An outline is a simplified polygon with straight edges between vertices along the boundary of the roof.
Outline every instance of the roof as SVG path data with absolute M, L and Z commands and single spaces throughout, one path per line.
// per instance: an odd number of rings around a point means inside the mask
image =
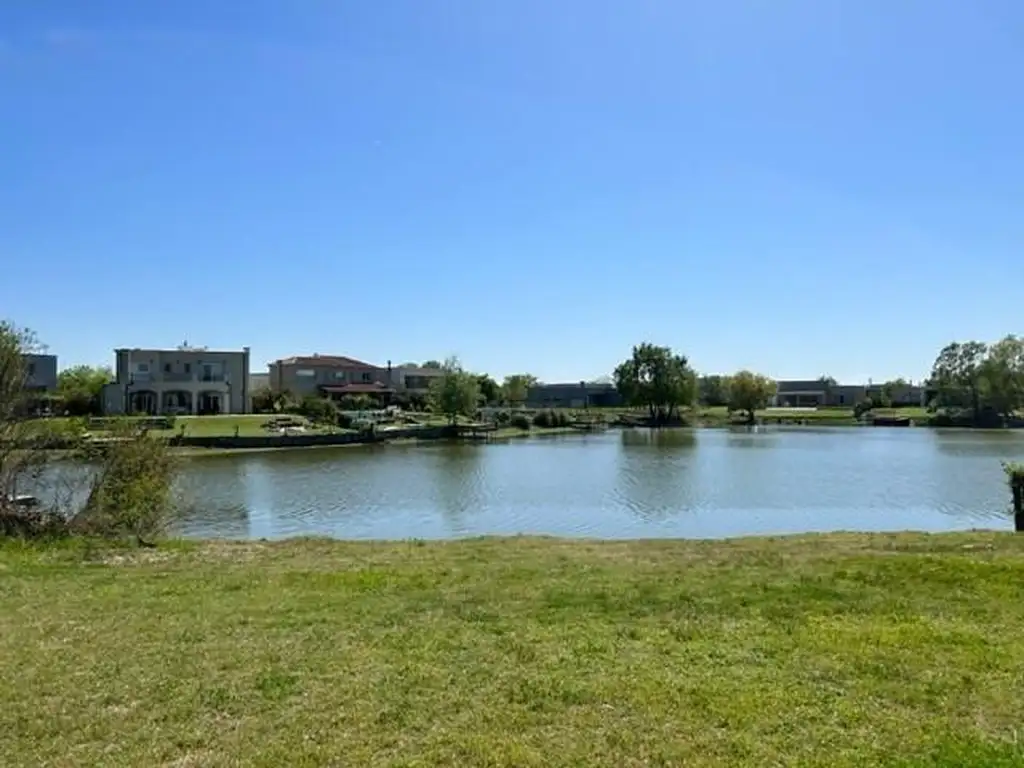
M 822 392 L 826 391 L 826 385 L 820 380 L 794 380 L 790 381 L 777 381 L 777 393 L 796 392 Z
M 307 365 L 346 368 L 378 368 L 380 367 L 357 359 L 343 356 L 313 354 L 308 356 L 295 356 L 275 361 L 277 365 Z
M 319 387 L 322 391 L 333 394 L 374 394 L 395 393 L 394 389 L 380 382 L 372 383 L 353 383 L 341 385 L 326 385 Z

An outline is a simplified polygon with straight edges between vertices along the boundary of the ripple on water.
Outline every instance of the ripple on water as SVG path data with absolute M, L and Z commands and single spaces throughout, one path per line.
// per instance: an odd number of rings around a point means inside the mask
M 709 537 L 819 530 L 942 530 L 983 526 L 1007 527 L 1008 495 L 1000 461 L 1024 459 L 1024 434 L 895 429 L 771 429 L 753 432 L 720 430 L 620 431 L 555 439 L 533 439 L 481 445 L 396 446 L 224 456 L 191 462 L 181 490 L 192 501 L 180 529 L 191 536 L 272 537 L 311 534 L 356 538 L 440 538 L 472 535 L 526 533 L 614 538 L 653 536 Z

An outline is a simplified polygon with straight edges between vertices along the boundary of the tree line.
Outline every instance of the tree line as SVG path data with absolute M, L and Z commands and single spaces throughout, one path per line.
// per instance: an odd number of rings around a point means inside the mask
M 1009 335 L 993 343 L 977 341 L 953 342 L 945 346 L 939 353 L 933 365 L 928 385 L 932 408 L 950 423 L 980 426 L 995 426 L 1018 423 L 1020 410 L 1024 410 L 1024 338 Z

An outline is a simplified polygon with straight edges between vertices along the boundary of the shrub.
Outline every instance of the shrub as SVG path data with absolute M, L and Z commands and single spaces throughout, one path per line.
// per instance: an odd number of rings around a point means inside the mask
M 531 427 L 530 419 L 526 415 L 518 414 L 510 418 L 510 422 L 512 426 L 522 430 L 529 430 Z
M 551 428 L 567 426 L 571 421 L 570 415 L 568 411 L 548 410 L 543 410 L 534 415 L 533 424 L 542 428 Z
M 299 413 L 314 422 L 329 423 L 331 424 L 336 423 L 337 409 L 335 405 L 329 400 L 325 398 L 316 396 L 307 396 L 301 403 L 299 409 Z
M 85 506 L 71 521 L 72 531 L 112 539 L 132 537 L 141 545 L 151 545 L 152 538 L 163 533 L 173 516 L 175 509 L 172 491 L 177 465 L 165 441 L 148 438 L 142 431 L 129 432 L 128 426 L 115 430 L 115 438 L 92 457 L 99 460 L 89 482 L 89 494 Z
M 495 417 L 498 424 L 503 426 L 509 424 L 511 420 L 511 414 L 507 411 L 503 410 L 497 412 Z

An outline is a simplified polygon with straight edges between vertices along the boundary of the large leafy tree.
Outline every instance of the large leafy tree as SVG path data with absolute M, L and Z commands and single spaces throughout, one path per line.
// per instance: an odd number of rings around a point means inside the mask
M 502 393 L 506 402 L 511 405 L 520 405 L 526 401 L 529 393 L 530 388 L 537 384 L 537 378 L 530 374 L 522 373 L 509 375 L 504 378 L 502 386 Z
M 708 375 L 699 377 L 699 399 L 702 404 L 709 407 L 716 407 L 727 406 L 729 402 L 729 398 L 728 387 L 729 381 L 728 377 L 717 375 Z
M 428 400 L 432 412 L 445 415 L 452 425 L 456 425 L 459 415 L 471 416 L 477 408 L 480 392 L 479 381 L 475 375 L 464 370 L 456 357 L 449 357 L 441 367 L 443 375 L 435 378 L 431 383 Z
M 988 353 L 988 345 L 980 341 L 952 342 L 941 350 L 933 365 L 931 376 L 931 384 L 936 392 L 935 406 L 946 408 L 970 408 L 976 420 L 982 409 L 985 384 L 985 364 Z
M 1011 335 L 991 345 L 988 350 L 988 354 L 981 366 L 982 389 L 985 405 L 1005 419 L 1011 419 L 1017 410 L 1024 408 L 1024 339 Z
M 728 385 L 729 411 L 738 411 L 746 413 L 748 423 L 754 423 L 756 416 L 756 411 L 767 408 L 776 392 L 776 382 L 770 377 L 747 370 L 741 370 L 729 378 Z
M 496 403 L 501 400 L 501 387 L 492 377 L 487 374 L 478 374 L 476 378 L 478 383 L 480 400 L 483 404 L 488 405 Z
M 62 370 L 58 376 L 58 392 L 64 408 L 72 415 L 79 416 L 99 413 L 102 388 L 114 379 L 110 368 L 79 365 Z
M 646 342 L 633 347 L 632 355 L 615 368 L 614 379 L 621 396 L 627 404 L 637 407 L 646 407 L 652 420 L 656 423 L 663 423 L 675 418 L 681 408 L 692 406 L 696 400 L 698 387 L 697 377 L 685 355 L 675 354 L 669 346 L 659 346 Z

